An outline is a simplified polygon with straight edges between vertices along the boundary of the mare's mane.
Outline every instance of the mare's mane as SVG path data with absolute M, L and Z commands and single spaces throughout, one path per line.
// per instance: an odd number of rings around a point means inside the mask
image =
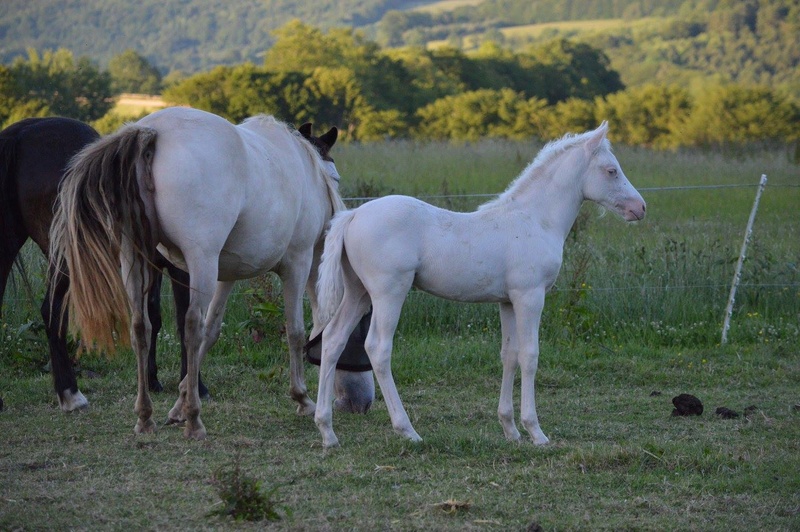
M 280 134 L 285 134 L 296 138 L 299 144 L 307 153 L 316 173 L 323 176 L 331 203 L 333 213 L 347 209 L 338 191 L 338 183 L 328 173 L 322 165 L 323 159 L 313 144 L 304 138 L 300 132 L 291 126 L 278 120 L 273 115 L 259 114 L 250 117 L 244 120 L 241 125 L 249 128 L 254 126 L 262 129 L 268 134 L 275 130 Z
M 559 156 L 578 145 L 582 145 L 596 131 L 588 131 L 580 134 L 568 133 L 559 139 L 549 141 L 540 151 L 534 159 L 508 186 L 498 197 L 479 206 L 478 210 L 488 209 L 505 203 L 512 197 L 536 180 L 541 174 L 544 168 L 548 166 Z M 604 149 L 612 149 L 608 138 L 604 138 L 597 151 Z

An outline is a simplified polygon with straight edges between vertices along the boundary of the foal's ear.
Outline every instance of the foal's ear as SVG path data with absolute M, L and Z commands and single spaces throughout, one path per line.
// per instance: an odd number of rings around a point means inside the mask
M 598 128 L 591 133 L 585 145 L 586 150 L 588 154 L 593 154 L 599 147 L 601 143 L 606 137 L 608 129 L 608 123 L 604 120 Z
M 330 148 L 334 145 L 338 137 L 338 130 L 336 127 L 332 127 L 329 131 L 320 137 L 319 136 L 319 140 L 323 142 Z
M 306 139 L 310 139 L 312 132 L 312 123 L 308 122 L 301 125 L 298 129 L 298 130 L 302 136 Z

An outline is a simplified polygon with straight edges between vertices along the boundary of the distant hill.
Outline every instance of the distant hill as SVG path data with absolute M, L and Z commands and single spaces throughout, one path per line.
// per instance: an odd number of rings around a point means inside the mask
M 26 54 L 26 48 L 47 49 L 68 48 L 78 56 L 88 56 L 103 66 L 115 55 L 127 49 L 135 49 L 165 74 L 176 69 L 188 73 L 206 70 L 215 65 L 239 63 L 249 61 L 260 63 L 263 52 L 273 44 L 270 32 L 296 18 L 308 24 L 325 29 L 336 26 L 362 27 L 377 22 L 388 10 L 408 7 L 412 2 L 396 0 L 137 0 L 1 0 L 0 5 L 0 62 L 7 63 L 17 56 Z
M 176 71 L 188 74 L 209 70 L 212 66 L 263 62 L 263 54 L 273 43 L 271 32 L 295 18 L 325 30 L 334 27 L 354 27 L 384 47 L 415 45 L 435 46 L 448 45 L 470 50 L 490 39 L 516 51 L 555 38 L 582 40 L 604 51 L 627 86 L 651 82 L 690 85 L 715 80 L 779 87 L 800 100 L 800 4 L 795 0 L 443 0 L 439 2 L 388 0 L 140 0 L 1 0 L 0 5 L 0 62 L 8 63 L 31 47 L 41 49 L 69 48 L 77 56 L 88 56 L 104 68 L 112 57 L 132 47 L 165 74 Z

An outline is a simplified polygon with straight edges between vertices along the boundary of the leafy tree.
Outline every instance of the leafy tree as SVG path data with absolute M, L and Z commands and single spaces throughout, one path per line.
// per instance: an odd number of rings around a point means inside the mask
M 127 93 L 134 93 L 157 94 L 161 89 L 161 75 L 156 67 L 150 64 L 147 59 L 131 48 L 110 59 L 108 66 L 108 72 L 111 77 L 111 87 L 114 94 Z
M 544 116 L 546 102 L 535 98 L 527 100 L 520 94 L 508 89 L 499 90 L 483 89 L 439 99 L 416 112 L 420 119 L 416 131 L 417 136 L 424 138 L 462 140 L 477 140 L 484 137 L 509 138 L 522 138 L 541 135 L 545 121 L 536 117 Z
M 112 106 L 110 86 L 110 79 L 107 73 L 102 72 L 87 58 L 81 57 L 76 62 L 71 51 L 64 49 L 60 49 L 54 52 L 48 50 L 41 54 L 34 50 L 29 50 L 27 60 L 17 59 L 7 71 L 3 89 L 6 111 L 5 121 L 32 116 L 41 116 L 52 114 L 69 117 L 89 122 L 103 116 Z
M 691 100 L 688 91 L 678 86 L 667 86 L 645 85 L 616 93 L 597 99 L 595 113 L 598 118 L 607 120 L 613 124 L 613 135 L 615 140 L 628 144 L 662 148 L 672 148 L 680 145 L 679 131 L 691 111 Z
M 597 127 L 602 120 L 598 120 L 595 101 L 576 98 L 569 98 L 569 99 L 559 102 L 549 108 L 548 120 L 548 124 L 544 138 L 549 139 L 559 138 L 568 132 L 582 132 Z
M 622 90 L 624 86 L 618 73 L 610 67 L 610 60 L 602 51 L 587 44 L 574 42 L 564 39 L 558 39 L 541 46 L 530 49 L 528 53 L 533 60 L 549 68 L 549 72 L 546 74 L 547 82 L 544 95 L 551 104 L 573 97 L 588 99 Z
M 735 85 L 709 87 L 696 96 L 691 112 L 680 130 L 680 141 L 682 145 L 705 146 L 762 141 L 775 141 L 782 142 L 800 140 L 800 107 L 766 87 L 749 88 Z

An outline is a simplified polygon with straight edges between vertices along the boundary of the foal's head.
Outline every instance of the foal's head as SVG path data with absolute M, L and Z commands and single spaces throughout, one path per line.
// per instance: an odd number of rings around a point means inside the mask
M 588 166 L 584 173 L 583 180 L 583 193 L 585 198 L 593 201 L 617 213 L 627 221 L 634 221 L 643 219 L 645 215 L 646 205 L 642 197 L 627 179 L 611 149 L 610 144 L 606 137 L 608 126 L 606 120 L 597 129 L 586 134 L 588 139 L 584 145 L 585 154 L 588 160 Z

